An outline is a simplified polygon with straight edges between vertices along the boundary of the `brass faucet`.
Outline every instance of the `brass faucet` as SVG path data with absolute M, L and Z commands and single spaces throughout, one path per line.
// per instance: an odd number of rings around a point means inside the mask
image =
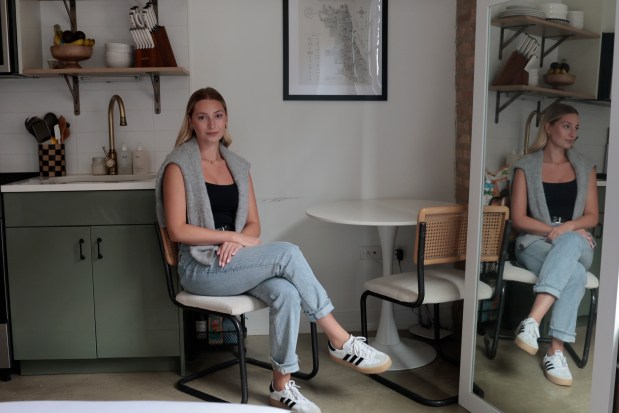
M 115 102 L 118 104 L 120 117 L 120 126 L 126 126 L 127 124 L 124 104 L 120 96 L 114 95 L 109 102 L 108 113 L 109 141 L 109 147 L 106 164 L 108 168 L 108 174 L 113 175 L 117 175 L 117 156 L 115 150 L 113 112 Z

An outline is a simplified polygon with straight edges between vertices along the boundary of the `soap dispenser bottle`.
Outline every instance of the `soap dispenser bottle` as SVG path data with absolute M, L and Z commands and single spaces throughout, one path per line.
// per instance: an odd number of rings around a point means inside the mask
M 118 158 L 118 174 L 123 175 L 129 175 L 133 173 L 132 161 L 132 157 L 129 152 L 125 144 L 123 144 Z
M 140 175 L 149 174 L 149 166 L 148 155 L 146 151 L 142 147 L 140 143 L 135 151 L 133 151 L 133 173 Z

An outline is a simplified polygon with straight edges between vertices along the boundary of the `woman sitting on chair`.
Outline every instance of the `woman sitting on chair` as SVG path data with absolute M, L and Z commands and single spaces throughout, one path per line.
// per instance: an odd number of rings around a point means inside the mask
M 226 102 L 214 88 L 205 88 L 197 91 L 190 97 L 182 126 L 173 151 L 162 164 L 157 180 L 157 214 L 161 224 L 166 226 L 171 239 L 179 243 L 179 261 L 178 270 L 182 287 L 194 295 L 227 296 L 247 293 L 267 303 L 270 308 L 270 339 L 273 379 L 270 388 L 270 404 L 297 412 L 321 412 L 316 405 L 301 395 L 290 375 L 299 370 L 296 352 L 300 310 L 323 330 L 329 339 L 329 354 L 335 361 L 367 374 L 385 372 L 392 365 L 389 356 L 367 345 L 364 337 L 354 337 L 343 329 L 331 313 L 334 308 L 326 292 L 315 276 L 298 247 L 287 242 L 261 243 L 258 210 L 248 162 L 228 149 L 231 141 L 227 131 L 228 116 Z
M 563 104 L 552 104 L 543 114 L 536 142 L 529 149 L 530 154 L 515 163 L 512 189 L 511 212 L 514 228 L 521 232 L 516 241 L 515 253 L 519 264 L 539 276 L 534 289 L 536 296 L 528 317 L 517 327 L 515 343 L 523 350 L 533 355 L 538 352 L 539 323 L 553 305 L 549 333 L 552 338 L 550 346 L 543 359 L 543 366 L 546 378 L 557 385 L 571 386 L 572 378 L 564 353 L 564 342 L 575 342 L 575 331 L 578 308 L 585 291 L 588 269 L 592 262 L 594 243 L 592 236 L 587 230 L 596 226 L 598 222 L 598 204 L 595 165 L 572 148 L 578 136 L 579 122 L 578 112 L 573 107 Z

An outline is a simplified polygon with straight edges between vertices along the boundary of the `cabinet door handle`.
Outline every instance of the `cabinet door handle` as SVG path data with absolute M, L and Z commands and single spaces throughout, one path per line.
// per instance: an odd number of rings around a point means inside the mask
M 83 248 L 82 248 L 85 241 L 85 240 L 81 238 L 79 241 L 79 248 L 80 256 L 80 260 L 85 260 L 86 258 L 83 253 Z
M 97 239 L 97 243 L 98 257 L 100 259 L 104 258 L 103 257 L 101 253 L 101 244 L 102 240 L 99 236 Z

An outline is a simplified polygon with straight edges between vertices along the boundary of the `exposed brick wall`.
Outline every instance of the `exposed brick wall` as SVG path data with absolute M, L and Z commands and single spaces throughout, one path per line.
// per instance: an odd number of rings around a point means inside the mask
M 468 203 L 471 139 L 474 71 L 475 36 L 476 0 L 457 0 L 456 53 L 456 77 L 455 81 L 456 93 L 456 157 L 455 174 L 456 190 L 455 197 L 457 203 Z

